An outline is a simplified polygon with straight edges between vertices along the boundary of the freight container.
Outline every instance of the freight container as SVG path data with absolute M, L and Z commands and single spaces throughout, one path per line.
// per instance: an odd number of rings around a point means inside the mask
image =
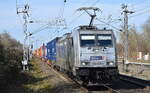
M 42 51 L 42 58 L 46 59 L 44 58 L 46 58 L 46 47 L 44 43 L 43 42 Z
M 56 38 L 47 43 L 46 47 L 47 49 L 46 48 L 47 53 L 46 57 L 49 61 L 53 63 L 54 62 L 56 61 L 56 42 L 58 41 L 59 37 L 56 37 Z

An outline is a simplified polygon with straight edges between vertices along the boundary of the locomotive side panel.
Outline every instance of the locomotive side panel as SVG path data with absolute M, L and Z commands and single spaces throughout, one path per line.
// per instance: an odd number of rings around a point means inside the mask
M 75 66 L 75 62 L 74 51 L 74 47 L 73 38 L 71 37 L 68 38 L 67 47 L 68 45 L 67 49 L 68 61 L 66 62 L 69 62 L 65 65 L 67 65 L 67 68 L 66 68 L 72 75 L 74 64 Z
M 56 58 L 55 67 L 58 69 L 66 67 L 65 66 L 63 63 L 65 63 L 66 59 L 65 56 L 66 58 L 65 49 L 64 42 L 61 41 L 61 40 L 58 40 L 57 44 L 56 42 L 56 55 L 57 53 Z
M 80 43 L 79 38 L 79 31 L 74 31 L 72 35 L 73 35 L 73 38 L 74 50 L 75 63 L 74 67 L 75 65 L 75 68 L 80 66 L 80 51 L 79 53 L 80 49 L 79 51 L 80 47 L 79 48 L 80 44 L 78 43 Z
M 64 72 L 71 73 L 72 75 L 72 70 L 74 66 L 74 61 L 75 63 L 74 58 L 74 48 L 73 44 L 74 46 L 73 41 L 73 39 L 70 35 L 72 34 L 68 34 L 59 39 L 56 45 L 57 50 L 57 54 L 56 65 L 55 65 L 57 69 L 58 69 Z

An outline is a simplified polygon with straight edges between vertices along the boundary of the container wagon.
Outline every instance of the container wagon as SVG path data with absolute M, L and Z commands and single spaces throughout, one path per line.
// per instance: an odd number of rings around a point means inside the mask
M 47 52 L 46 57 L 48 61 L 48 64 L 54 64 L 56 61 L 56 53 L 57 55 L 56 50 L 56 42 L 58 41 L 59 37 L 56 37 L 56 38 L 47 43 L 46 47 L 47 49 L 46 50 Z

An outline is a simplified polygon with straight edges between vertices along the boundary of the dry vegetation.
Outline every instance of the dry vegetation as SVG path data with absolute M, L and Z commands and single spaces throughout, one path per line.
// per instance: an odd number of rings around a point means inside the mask
M 22 58 L 22 45 L 17 41 L 9 36 L 10 35 L 6 33 L 2 33 L 1 35 L 0 33 L 0 88 L 5 87 L 7 85 L 12 84 L 16 82 L 18 78 L 18 73 L 20 73 L 21 69 L 21 63 L 20 65 Z
M 144 25 L 143 23 L 142 30 L 143 31 L 138 32 L 134 26 L 129 29 L 129 54 L 130 60 L 136 60 L 137 54 L 137 52 L 143 52 L 141 53 L 145 54 L 149 53 L 150 55 L 150 42 L 149 44 L 150 40 L 150 19 L 146 21 Z M 119 56 L 123 56 L 123 51 L 124 53 L 123 49 L 124 43 L 124 39 L 123 39 L 125 35 L 123 34 L 125 33 L 121 33 L 120 42 L 119 40 L 118 47 L 118 52 Z
M 52 89 L 50 82 L 49 84 L 49 80 L 45 78 L 46 76 L 41 70 L 39 65 L 36 63 L 40 60 L 34 58 L 34 59 L 31 60 L 30 67 L 30 71 L 28 72 L 22 74 L 24 75 L 20 76 L 24 79 L 20 81 L 22 82 L 20 83 L 21 87 L 19 86 L 14 86 L 17 88 L 13 88 L 13 93 L 51 93 L 51 87 Z
M 50 85 L 47 80 L 47 79 L 44 78 L 45 75 L 42 72 L 36 62 L 38 62 L 37 61 L 33 59 L 30 64 L 30 69 L 32 69 L 28 72 L 22 72 L 22 70 L 21 63 L 23 54 L 22 51 L 22 44 L 19 43 L 19 42 L 12 38 L 10 36 L 8 33 L 3 33 L 1 34 L 0 35 L 0 87 L 1 93 L 50 93 L 51 86 Z

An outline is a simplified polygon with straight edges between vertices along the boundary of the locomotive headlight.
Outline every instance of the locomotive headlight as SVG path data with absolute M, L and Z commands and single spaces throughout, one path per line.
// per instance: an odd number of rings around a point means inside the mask
M 82 64 L 80 65 L 84 66 L 89 65 L 89 62 L 86 62 L 84 61 L 80 63 Z
M 84 62 L 82 62 L 82 65 L 85 66 L 87 64 Z
M 115 62 L 111 61 L 107 63 L 108 65 L 113 66 L 115 64 L 113 63 Z
M 110 62 L 109 65 L 111 65 L 111 66 L 115 64 L 112 62 Z

